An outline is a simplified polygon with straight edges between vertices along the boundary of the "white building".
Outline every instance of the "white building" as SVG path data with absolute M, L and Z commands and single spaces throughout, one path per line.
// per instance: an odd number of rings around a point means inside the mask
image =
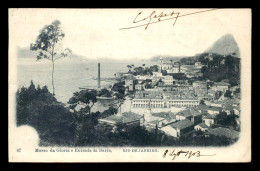
M 196 68 L 200 69 L 204 66 L 200 63 L 202 62 L 195 62 L 195 66 Z
M 163 82 L 164 82 L 165 85 L 173 85 L 174 80 L 173 77 L 168 75 L 169 76 L 163 76 L 161 77 Z
M 166 99 L 159 97 L 137 97 L 139 98 L 134 98 L 132 101 L 132 106 L 135 108 L 170 108 L 175 106 L 184 107 L 193 107 L 198 106 L 200 102 L 199 100 L 194 98 L 195 99 L 187 98 L 188 99 L 182 98 L 169 99 L 165 98 Z
M 197 125 L 193 128 L 197 131 L 201 130 L 201 131 L 205 132 L 209 130 L 209 128 L 205 123 L 201 123 Z
M 216 83 L 212 86 L 212 90 L 217 91 L 219 91 L 226 92 L 228 89 L 229 91 L 230 85 L 229 83 L 222 82 L 218 82 Z
M 214 124 L 215 124 L 215 119 L 216 115 L 208 115 L 202 118 L 203 123 L 204 123 L 209 127 Z
M 178 67 L 175 67 L 175 66 L 170 69 L 165 70 L 168 72 L 166 73 L 179 73 L 180 72 L 180 68 Z

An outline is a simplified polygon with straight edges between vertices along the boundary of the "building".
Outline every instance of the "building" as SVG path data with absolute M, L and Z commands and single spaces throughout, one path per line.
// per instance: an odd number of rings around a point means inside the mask
M 199 112 L 204 113 L 214 114 L 218 114 L 222 111 L 222 107 L 211 106 L 205 105 L 201 105 L 201 104 L 196 107 L 196 108 Z
M 170 62 L 165 62 L 162 57 L 160 57 L 159 62 L 158 69 L 160 73 L 162 70 L 166 70 L 174 68 L 173 67 L 173 62 L 172 61 Z
M 125 86 L 128 87 L 129 91 L 134 91 L 134 84 L 133 79 L 126 79 L 125 82 Z
M 195 66 L 193 65 L 181 65 L 180 68 L 180 72 L 182 73 L 186 73 L 191 72 L 194 68 L 195 70 Z
M 169 85 L 159 84 L 158 87 L 158 89 L 169 91 L 173 91 L 186 92 L 193 91 L 193 87 L 190 85 Z
M 214 97 L 215 100 L 217 98 L 219 93 L 216 91 L 212 90 L 208 90 L 207 93 L 208 95 Z
M 212 125 L 214 125 L 216 120 L 216 115 L 211 115 L 209 114 L 203 117 L 202 118 L 202 122 L 204 123 L 209 127 Z
M 169 76 L 162 76 L 161 78 L 164 84 L 167 85 L 173 85 L 174 80 L 173 77 L 168 75 Z
M 144 116 L 142 116 L 138 114 L 131 112 L 126 112 L 122 114 L 120 114 L 112 115 L 108 117 L 97 120 L 100 122 L 98 123 L 105 123 L 110 125 L 115 126 L 118 124 L 122 124 L 126 126 L 127 128 L 131 128 L 139 125 L 144 122 Z
M 202 62 L 195 62 L 195 64 L 194 64 L 196 68 L 200 69 L 204 66 L 200 63 Z
M 162 127 L 168 123 L 166 119 L 164 118 L 158 118 L 155 120 L 150 121 L 145 124 L 145 127 L 149 127 L 151 129 L 155 129 L 157 125 L 157 128 L 161 128 Z
M 137 108 L 168 108 L 176 106 L 185 107 L 193 107 L 198 106 L 200 101 L 194 98 L 178 98 L 176 97 L 175 99 L 171 98 L 169 99 L 157 96 L 151 97 L 147 96 L 149 97 L 136 97 L 133 99 L 132 100 L 132 107 Z
M 179 73 L 180 71 L 180 67 L 179 66 L 175 66 L 170 69 L 165 70 L 167 71 L 167 75 L 169 73 Z
M 235 114 L 235 111 L 237 115 L 238 114 L 237 111 L 238 113 L 237 107 L 235 107 L 229 104 L 223 104 L 223 111 L 227 113 L 227 115 L 234 114 Z
M 144 85 L 142 84 L 136 84 L 135 86 L 135 90 L 143 90 L 144 89 Z
M 213 96 L 209 95 L 201 95 L 203 96 L 198 96 L 199 101 L 200 100 L 209 101 L 213 101 L 215 98 Z
M 176 114 L 176 120 L 181 120 L 188 119 L 194 124 L 201 123 L 202 121 L 202 114 L 199 112 L 193 109 L 188 109 L 181 111 Z
M 137 82 L 141 82 L 147 80 L 152 80 L 154 76 L 150 75 L 152 76 L 146 75 L 139 75 L 135 76 L 135 79 L 139 81 Z
M 229 83 L 221 82 L 216 82 L 218 83 L 214 83 L 213 87 L 212 85 L 212 90 L 217 91 L 219 91 L 226 92 L 228 89 L 229 91 L 230 85 Z
M 159 113 L 152 113 L 153 118 L 154 117 L 161 118 L 165 119 L 161 122 L 163 123 L 160 125 L 161 127 L 166 125 L 172 123 L 176 122 L 176 115 L 171 112 L 161 112 Z
M 211 102 L 210 105 L 211 106 L 219 107 L 223 107 L 222 102 Z
M 203 81 L 194 81 L 192 84 L 192 85 L 194 89 L 194 91 L 200 90 L 207 91 L 207 82 Z
M 187 78 L 194 78 L 195 77 L 196 78 L 201 77 L 204 75 L 202 73 L 198 72 L 188 72 L 185 74 Z
M 194 127 L 195 130 L 198 131 L 200 130 L 201 131 L 205 132 L 209 130 L 209 128 L 205 123 L 201 123 L 195 126 Z
M 153 76 L 156 77 L 162 77 L 163 76 L 161 72 L 153 72 Z
M 160 129 L 163 131 L 167 134 L 172 136 L 175 137 L 180 137 L 190 132 L 194 129 L 193 124 L 190 120 L 186 119 L 179 121 L 168 125 Z

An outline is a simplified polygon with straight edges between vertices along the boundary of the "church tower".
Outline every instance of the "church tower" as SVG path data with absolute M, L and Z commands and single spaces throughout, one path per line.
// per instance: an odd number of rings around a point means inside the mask
M 158 72 L 161 73 L 162 71 L 163 62 L 163 58 L 161 57 L 160 56 L 159 63 Z

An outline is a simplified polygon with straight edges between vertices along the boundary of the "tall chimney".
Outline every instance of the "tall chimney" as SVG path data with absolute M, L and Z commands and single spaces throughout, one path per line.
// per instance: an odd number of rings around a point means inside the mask
M 100 88 L 100 63 L 98 63 L 98 88 Z

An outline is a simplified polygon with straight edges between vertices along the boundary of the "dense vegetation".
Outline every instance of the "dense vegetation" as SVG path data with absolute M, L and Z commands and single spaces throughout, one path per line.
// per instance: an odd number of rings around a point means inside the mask
M 17 126 L 25 125 L 29 125 L 35 128 L 39 134 L 40 139 L 42 145 L 49 145 L 47 144 L 56 145 L 71 145 L 75 142 L 76 125 L 74 117 L 69 111 L 69 110 L 65 108 L 63 104 L 58 102 L 55 98 L 52 93 L 51 94 L 46 86 L 40 88 L 39 85 L 36 89 L 32 81 L 31 84 L 28 88 L 24 87 L 17 91 L 16 97 L 17 109 L 16 118 L 17 122 Z
M 197 55 L 195 57 L 183 58 L 180 61 L 181 65 L 194 65 L 196 61 L 197 62 L 201 62 L 204 66 L 205 65 L 201 70 L 203 74 L 203 79 L 205 79 L 217 82 L 221 81 L 226 80 L 233 86 L 240 84 L 240 58 L 233 57 L 232 55 L 225 55 L 227 56 L 216 54 L 212 54 L 205 53 Z
M 159 66 L 155 65 L 149 67 L 145 67 L 145 64 L 142 64 L 144 65 L 138 67 L 134 67 L 134 65 L 127 65 L 127 66 L 129 69 L 128 73 L 130 73 L 134 75 L 152 75 L 152 72 L 158 72 L 158 67 Z M 133 71 L 132 69 L 133 67 Z

